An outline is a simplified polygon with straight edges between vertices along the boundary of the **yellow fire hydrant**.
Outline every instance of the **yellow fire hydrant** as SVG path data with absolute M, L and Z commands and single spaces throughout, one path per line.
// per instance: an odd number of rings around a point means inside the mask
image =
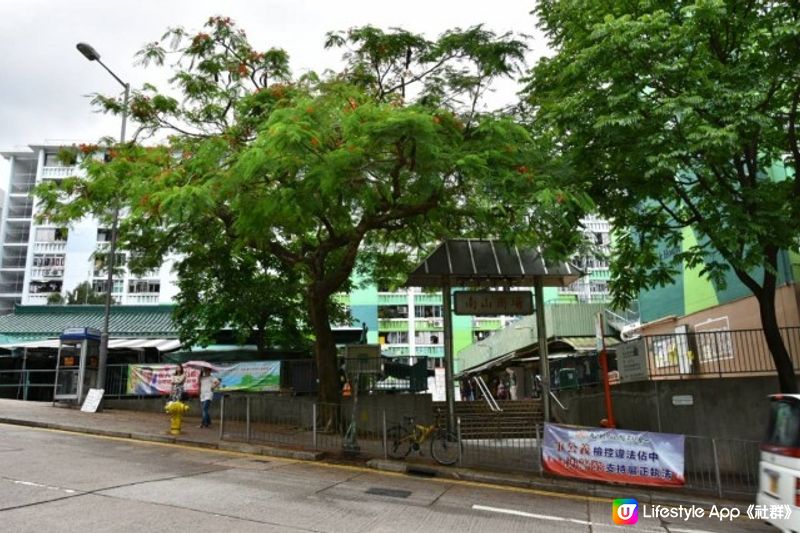
M 182 418 L 189 410 L 189 406 L 183 402 L 177 401 L 170 401 L 165 405 L 165 410 L 170 416 L 171 423 L 170 434 L 175 435 L 181 434 Z

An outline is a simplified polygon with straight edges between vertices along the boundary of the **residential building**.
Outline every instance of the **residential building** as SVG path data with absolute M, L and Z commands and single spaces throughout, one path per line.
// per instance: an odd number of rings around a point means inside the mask
M 60 180 L 77 174 L 80 170 L 79 166 L 65 164 L 58 152 L 64 147 L 58 144 L 40 144 L 14 150 L 0 152 L 10 162 L 9 189 L 3 196 L 5 206 L 0 219 L 0 314 L 12 312 L 15 304 L 32 305 L 46 304 L 50 295 L 58 293 L 65 295 L 83 282 L 90 282 L 97 292 L 104 292 L 107 284 L 107 270 L 95 258 L 95 252 L 106 250 L 109 244 L 110 230 L 100 226 L 95 218 L 87 217 L 67 228 L 45 222 L 36 223 L 37 206 L 31 192 L 37 184 L 50 180 Z M 125 268 L 115 278 L 112 293 L 116 303 L 126 305 L 163 304 L 172 302 L 177 291 L 171 260 L 165 262 L 161 267 L 142 276 L 134 276 Z M 117 265 L 124 265 L 128 255 L 121 251 L 117 256 Z

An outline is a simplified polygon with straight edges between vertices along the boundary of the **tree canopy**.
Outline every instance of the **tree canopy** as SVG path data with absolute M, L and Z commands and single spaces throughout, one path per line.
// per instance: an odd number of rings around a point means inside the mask
M 483 110 L 483 97 L 494 79 L 519 72 L 526 44 L 512 35 L 497 35 L 481 27 L 448 31 L 435 41 L 399 29 L 387 32 L 370 26 L 327 35 L 327 46 L 345 47 L 346 70 L 291 78 L 286 53 L 276 48 L 258 53 L 228 18 L 212 17 L 203 32 L 192 34 L 176 27 L 140 52 L 141 62 L 162 64 L 174 56 L 172 86 L 181 92 L 178 99 L 149 85 L 134 93 L 129 110 L 140 126 L 136 136 L 169 132 L 169 144 L 153 150 L 134 145 L 118 148 L 119 156 L 106 165 L 133 163 L 120 186 L 128 214 L 122 226 L 121 245 L 134 252 L 141 268 L 158 264 L 167 252 L 184 257 L 180 265 L 203 275 L 183 275 L 181 289 L 200 290 L 210 276 L 220 280 L 220 294 L 263 295 L 275 283 L 291 303 L 298 289 L 313 336 L 322 402 L 339 403 L 338 369 L 331 327 L 336 293 L 348 288 L 354 268 L 391 275 L 398 273 L 418 251 L 449 235 L 493 236 L 531 243 L 547 243 L 550 252 L 564 256 L 578 243 L 577 220 L 586 198 L 555 186 L 547 172 L 536 172 L 542 161 L 533 137 L 510 113 Z M 238 287 L 224 284 L 231 268 L 248 271 Z M 120 112 L 121 101 L 99 95 L 95 100 L 108 111 Z M 95 177 L 91 172 L 73 192 L 89 188 Z M 270 280 L 261 285 L 254 274 L 266 275 Z M 195 297 L 182 292 L 179 302 Z M 190 311 L 186 324 L 198 318 Z
M 758 299 L 765 334 L 785 393 L 797 391 L 791 362 L 781 339 L 775 314 L 775 299 L 778 251 L 795 248 L 800 238 L 800 179 L 797 175 L 800 147 L 797 136 L 798 104 L 800 100 L 800 12 L 796 4 L 764 1 L 717 0 L 633 2 L 548 0 L 538 3 L 535 13 L 556 54 L 541 61 L 531 72 L 527 93 L 533 109 L 534 123 L 545 138 L 553 139 L 550 153 L 572 169 L 572 180 L 595 198 L 603 215 L 612 219 L 617 229 L 611 287 L 620 303 L 636 297 L 640 290 L 669 283 L 683 266 L 696 267 L 718 285 L 724 285 L 726 272 L 732 270 Z M 691 228 L 698 236 L 696 244 L 681 249 L 684 228 Z M 660 245 L 679 251 L 670 257 L 661 257 Z

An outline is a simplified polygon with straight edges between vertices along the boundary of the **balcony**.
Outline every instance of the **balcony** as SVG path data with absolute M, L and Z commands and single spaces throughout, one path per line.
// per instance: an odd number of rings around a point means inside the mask
M 20 183 L 12 183 L 9 188 L 10 195 L 29 195 L 35 186 L 35 182 L 22 182 Z
M 388 332 L 393 331 L 407 331 L 409 328 L 409 324 L 408 319 L 404 318 L 379 318 L 378 322 L 379 326 L 379 331 L 384 331 Z
M 29 219 L 32 217 L 33 207 L 33 203 L 29 204 L 17 205 L 10 204 L 7 210 L 7 219 Z
M 42 168 L 41 175 L 42 179 L 61 179 L 77 175 L 78 170 L 78 166 L 44 166 Z
M 444 357 L 444 347 L 441 345 L 417 345 L 415 348 L 416 354 L 417 356 L 438 357 Z
M 378 305 L 406 305 L 408 298 L 407 294 L 401 293 L 386 292 L 378 293 Z
M 443 328 L 443 318 L 440 317 L 436 318 L 419 318 L 415 319 L 415 331 L 441 331 Z
M 34 244 L 34 253 L 64 253 L 66 249 L 66 241 L 58 241 L 54 242 L 38 242 Z
M 63 277 L 64 273 L 64 267 L 63 266 L 59 267 L 53 267 L 31 268 L 31 277 L 41 279 L 52 279 L 59 278 Z
M 482 330 L 495 330 L 503 328 L 503 323 L 502 319 L 496 318 L 484 318 L 475 317 L 473 320 L 473 329 Z
M 36 294 L 32 294 L 28 296 L 27 305 L 48 305 L 48 299 L 49 295 Z
M 7 269 L 21 269 L 25 268 L 26 264 L 26 256 L 4 256 L 0 264 L 0 268 Z
M 443 303 L 443 301 L 441 293 L 419 293 L 415 294 L 414 303 L 416 305 L 426 305 L 441 306 Z
M 6 232 L 4 244 L 20 244 L 27 245 L 29 240 L 30 235 L 28 231 L 24 232 Z
M 381 351 L 386 354 L 392 356 L 410 356 L 410 349 L 408 345 L 383 345 Z
M 22 294 L 24 286 L 25 285 L 21 282 L 17 283 L 0 283 L 0 294 Z
M 159 294 L 128 294 L 125 299 L 127 305 L 144 305 L 159 304 Z

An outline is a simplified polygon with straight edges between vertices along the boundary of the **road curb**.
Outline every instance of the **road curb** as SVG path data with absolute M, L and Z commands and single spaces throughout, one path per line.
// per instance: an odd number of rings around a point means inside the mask
M 695 505 L 706 507 L 717 505 L 736 506 L 742 508 L 748 504 L 741 501 L 713 499 L 703 495 L 649 491 L 638 487 L 603 485 L 550 478 L 535 478 L 505 474 L 497 474 L 463 468 L 411 463 L 380 459 L 373 459 L 366 463 L 368 467 L 378 470 L 398 473 L 421 473 L 441 478 L 536 490 L 567 495 L 595 497 L 610 500 L 621 498 L 636 498 L 640 503 L 674 505 Z
M 366 462 L 366 466 L 375 470 L 396 473 L 422 475 L 441 478 L 544 491 L 558 494 L 595 497 L 611 500 L 623 497 L 634 498 L 643 503 L 671 505 L 697 505 L 705 507 L 720 505 L 746 507 L 747 502 L 739 500 L 721 500 L 698 494 L 660 491 L 650 491 L 637 487 L 592 484 L 553 478 L 535 478 L 510 474 L 499 474 L 456 467 L 449 467 L 383 459 L 371 459 Z M 214 443 L 195 441 L 189 439 L 148 433 L 107 430 L 31 420 L 0 417 L 0 423 L 20 426 L 59 430 L 74 433 L 102 436 L 146 442 L 174 444 L 196 448 L 245 453 L 306 461 L 320 461 L 327 455 L 323 452 L 300 450 L 225 441 Z

